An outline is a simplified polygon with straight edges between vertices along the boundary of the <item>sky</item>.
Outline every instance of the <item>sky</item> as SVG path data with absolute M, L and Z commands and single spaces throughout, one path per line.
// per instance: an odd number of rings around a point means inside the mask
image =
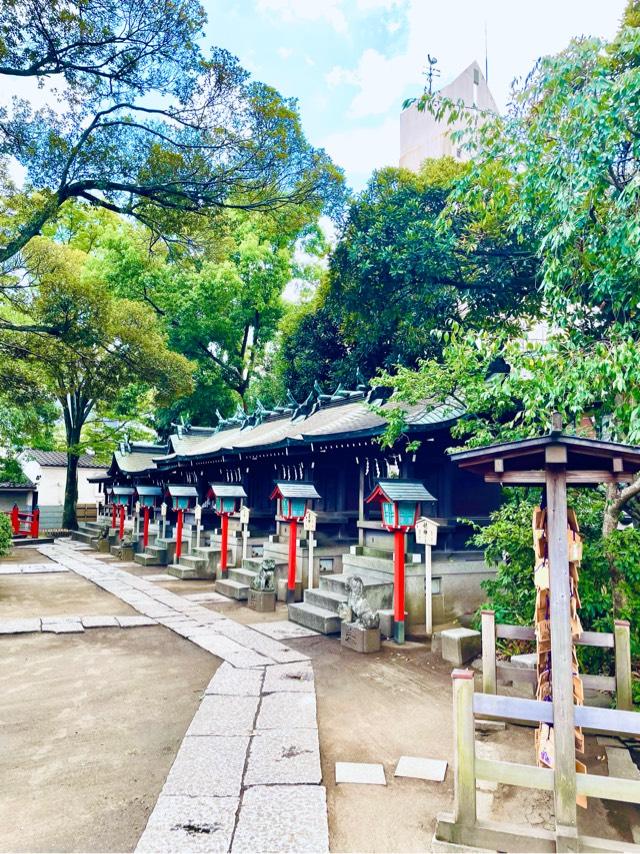
M 573 36 L 588 35 L 610 38 L 615 34 L 626 0 L 457 0 L 452 2 L 429 0 L 202 0 L 209 18 L 206 41 L 231 51 L 255 77 L 277 88 L 282 95 L 298 99 L 305 133 L 313 145 L 325 148 L 336 163 L 345 169 L 350 187 L 361 190 L 374 168 L 397 164 L 399 155 L 399 113 L 404 99 L 422 93 L 427 52 L 437 58 L 442 86 L 454 78 L 476 58 L 484 70 L 486 25 L 488 51 L 489 85 L 501 110 L 507 106 L 512 79 L 526 75 L 539 56 L 561 51 Z

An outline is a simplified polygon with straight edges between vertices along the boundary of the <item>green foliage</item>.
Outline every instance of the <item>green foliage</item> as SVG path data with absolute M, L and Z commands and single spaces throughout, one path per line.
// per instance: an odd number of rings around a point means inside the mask
M 636 661 L 640 659 L 640 530 L 631 527 L 623 529 L 616 529 L 606 538 L 606 549 L 607 557 L 611 559 L 615 567 L 616 579 L 616 618 L 629 620 L 631 635 L 631 648 L 632 656 Z
M 0 459 L 0 483 L 4 483 L 25 484 L 29 482 L 21 467 L 20 463 L 12 456 L 8 456 Z
M 296 101 L 282 97 L 271 87 L 251 80 L 232 55 L 215 46 L 206 57 L 197 45 L 206 21 L 202 6 L 194 0 L 85 0 L 80 7 L 58 0 L 34 12 L 31 0 L 13 0 L 4 4 L 0 32 L 0 74 L 10 79 L 29 77 L 56 87 L 56 110 L 19 98 L 0 110 L 0 159 L 15 158 L 26 172 L 25 185 L 19 193 L 4 180 L 7 196 L 0 214 L 0 263 L 12 259 L 56 217 L 65 200 L 76 199 L 138 219 L 173 247 L 177 242 L 192 245 L 223 208 L 270 211 L 305 204 L 330 214 L 342 204 L 343 176 L 324 152 L 309 145 L 302 131 Z
M 3 557 L 9 554 L 11 550 L 12 540 L 12 532 L 11 523 L 9 517 L 4 514 L 0 514 L 0 557 Z
M 347 222 L 332 256 L 327 283 L 282 340 L 288 364 L 285 381 L 301 398 L 317 378 L 327 383 L 353 385 L 358 368 L 366 376 L 373 376 L 379 367 L 389 369 L 398 364 L 414 367 L 421 358 L 438 357 L 443 343 L 435 333 L 459 323 L 475 329 L 501 314 L 504 327 L 518 315 L 531 313 L 534 305 L 535 283 L 535 260 L 513 241 L 496 235 L 489 240 L 477 234 L 473 242 L 460 239 L 461 220 L 445 232 L 437 226 L 451 193 L 468 169 L 450 158 L 426 162 L 419 175 L 402 169 L 388 168 L 375 173 L 364 190 L 351 204 Z
M 490 524 L 482 529 L 478 525 L 470 542 L 483 552 L 488 565 L 496 568 L 496 577 L 482 583 L 488 601 L 482 606 L 496 610 L 496 622 L 532 626 L 534 617 L 535 591 L 533 576 L 535 559 L 532 542 L 532 510 L 540 502 L 540 489 L 509 488 L 504 490 L 504 504 L 492 513 Z M 605 543 L 602 538 L 601 525 L 604 497 L 599 491 L 569 490 L 569 504 L 576 512 L 584 542 L 579 587 L 581 602 L 580 617 L 584 630 L 612 632 L 614 615 L 612 593 L 612 581 L 605 555 Z M 606 544 L 608 550 L 613 539 L 616 554 L 625 555 L 625 562 L 640 558 L 640 532 L 628 528 L 624 531 L 615 531 Z M 580 647 L 579 652 L 581 664 L 588 669 L 608 668 L 612 664 L 600 650 Z M 640 618 L 635 604 L 626 618 L 631 620 L 633 657 L 640 657 L 640 619 L 633 620 L 633 616 Z M 640 600 L 640 587 L 636 581 L 629 581 L 633 593 L 628 599 L 636 603 Z M 636 563 L 634 574 L 640 578 Z

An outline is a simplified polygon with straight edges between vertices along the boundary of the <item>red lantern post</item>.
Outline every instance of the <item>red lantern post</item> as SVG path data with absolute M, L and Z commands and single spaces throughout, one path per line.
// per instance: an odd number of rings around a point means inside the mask
M 270 497 L 272 499 L 278 499 L 282 518 L 289 522 L 289 551 L 287 589 L 287 602 L 294 602 L 296 590 L 297 550 L 297 524 L 304 518 L 309 502 L 321 498 L 313 483 L 301 481 L 278 481 Z
M 120 505 L 119 530 L 119 539 L 122 540 L 124 539 L 124 534 L 125 512 L 125 506 L 123 502 Z
M 370 496 L 366 499 L 367 503 L 377 500 L 381 505 L 383 527 L 394 534 L 394 640 L 400 644 L 404 643 L 405 637 L 405 533 L 414 528 L 420 512 L 420 501 L 436 502 L 434 498 L 419 481 L 403 479 L 380 480 Z
M 223 578 L 228 574 L 228 551 L 229 517 L 240 509 L 242 502 L 247 496 L 243 486 L 238 483 L 211 483 L 208 497 L 214 501 L 214 509 L 221 521 L 221 542 L 220 571 Z
M 169 484 L 167 488 L 168 495 L 171 499 L 172 505 L 177 512 L 175 561 L 179 562 L 182 551 L 183 516 L 184 511 L 193 507 L 198 497 L 197 489 L 192 485 L 175 485 Z
M 144 509 L 143 535 L 143 546 L 145 550 L 148 544 L 149 522 L 149 518 L 150 510 L 149 506 L 145 506 Z
M 112 528 L 115 529 L 116 527 L 116 517 L 117 507 L 114 501 L 112 504 Z
M 182 540 L 183 522 L 183 511 L 180 507 L 177 512 L 176 544 L 175 553 L 175 559 L 177 563 L 180 559 L 181 553 Z

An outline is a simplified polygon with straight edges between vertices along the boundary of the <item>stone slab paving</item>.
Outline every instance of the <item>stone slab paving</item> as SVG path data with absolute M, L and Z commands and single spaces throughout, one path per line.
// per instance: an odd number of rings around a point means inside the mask
M 421 779 L 429 781 L 443 782 L 445 778 L 447 767 L 447 762 L 443 760 L 405 756 L 401 756 L 395 769 L 394 776 Z
M 383 764 L 367 763 L 335 762 L 335 778 L 336 784 L 344 783 L 374 785 L 381 785 L 386 786 L 386 781 Z
M 22 619 L 6 619 L 0 620 L 0 634 L 15 634 L 36 632 L 40 632 L 42 627 L 40 618 L 24 618 Z
M 160 795 L 155 807 L 136 849 L 139 852 L 180 852 L 198 854 L 202 852 L 228 852 L 234 831 L 239 801 L 238 797 L 193 797 Z
M 282 640 L 312 637 L 321 637 L 320 633 L 301 625 L 285 620 L 249 624 L 249 627 L 275 640 Z
M 326 817 L 326 791 L 323 786 L 257 786 L 249 789 L 245 792 L 240 809 L 238 823 L 231 848 L 232 852 L 252 853 L 261 852 L 325 852 L 329 851 L 328 828 Z
M 80 619 L 68 618 L 60 619 L 42 618 L 42 632 L 52 632 L 57 634 L 76 633 L 81 633 L 85 631 L 84 627 Z
M 44 617 L 17 619 L 0 619 L 0 634 L 14 634 L 30 632 L 44 632 L 65 633 L 82 632 L 86 629 L 115 627 L 122 628 L 157 625 L 157 621 L 140 615 L 114 616 L 104 615 L 49 615 Z
M 47 562 L 49 563 L 27 564 L 12 563 L 0 566 L 0 575 L 33 574 L 40 574 L 56 572 L 69 572 L 67 568 L 55 562 Z
M 229 603 L 229 599 L 221 594 L 214 591 L 206 592 L 189 594 L 185 594 L 184 598 L 192 602 L 210 602 Z
M 59 541 L 52 546 L 42 546 L 40 551 L 130 605 L 148 622 L 156 622 L 223 660 L 204 692 L 202 702 L 180 747 L 163 788 L 136 850 L 157 852 L 278 851 L 328 852 L 326 792 L 322 785 L 313 670 L 307 655 L 292 650 L 275 637 L 238 623 L 199 604 L 205 600 L 175 594 L 153 583 L 150 576 L 137 576 L 86 553 L 78 554 Z M 141 617 L 116 617 L 119 623 Z

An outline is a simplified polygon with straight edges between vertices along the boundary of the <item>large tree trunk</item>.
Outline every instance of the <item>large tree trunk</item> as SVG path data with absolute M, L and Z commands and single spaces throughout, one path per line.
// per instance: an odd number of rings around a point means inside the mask
M 79 458 L 77 454 L 69 451 L 67 455 L 67 464 L 63 518 L 63 528 L 73 530 L 77 528 L 77 506 L 78 492 L 77 473 Z

